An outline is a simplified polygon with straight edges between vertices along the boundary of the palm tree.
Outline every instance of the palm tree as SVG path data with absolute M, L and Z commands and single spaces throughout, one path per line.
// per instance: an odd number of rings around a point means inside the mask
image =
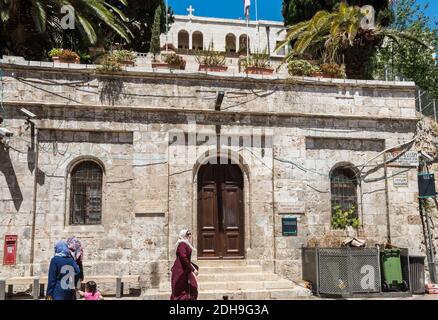
M 385 37 L 390 37 L 397 43 L 402 39 L 412 40 L 424 46 L 428 47 L 418 39 L 411 35 L 398 31 L 384 28 L 377 26 L 366 28 L 362 28 L 361 24 L 365 14 L 360 7 L 354 6 L 348 6 L 344 1 L 339 5 L 339 10 L 331 13 L 327 11 L 320 11 L 315 14 L 312 19 L 290 26 L 287 30 L 286 39 L 277 46 L 276 51 L 289 44 L 293 44 L 293 48 L 284 59 L 286 63 L 298 56 L 308 53 L 322 58 L 324 62 L 331 63 L 345 63 L 347 77 L 353 79 L 365 79 L 367 75 L 367 68 L 369 60 L 377 47 L 381 45 Z
M 100 23 L 107 25 L 126 41 L 130 41 L 132 34 L 124 22 L 127 20 L 121 9 L 127 5 L 127 0 L 118 0 L 120 5 L 114 6 L 104 0 L 0 0 L 0 29 L 1 37 L 6 39 L 6 49 L 10 52 L 28 57 L 40 58 L 44 51 L 42 47 L 47 46 L 48 42 L 53 42 L 53 38 L 60 37 L 69 30 L 63 30 L 61 23 L 62 16 L 61 8 L 65 6 L 69 6 L 74 9 L 74 25 L 79 30 L 82 40 L 89 44 L 95 44 L 98 38 L 97 33 Z

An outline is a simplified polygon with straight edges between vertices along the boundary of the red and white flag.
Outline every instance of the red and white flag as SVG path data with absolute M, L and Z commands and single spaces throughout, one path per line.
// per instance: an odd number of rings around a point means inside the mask
M 249 18 L 250 14 L 250 12 L 251 0 L 244 0 L 244 13 L 247 18 Z

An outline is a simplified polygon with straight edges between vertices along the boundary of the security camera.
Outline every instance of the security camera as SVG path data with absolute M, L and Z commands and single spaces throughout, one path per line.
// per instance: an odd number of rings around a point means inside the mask
M 7 137 L 12 137 L 13 135 L 13 133 L 7 129 L 5 128 L 0 128 L 0 138 Z
M 435 161 L 434 160 L 434 158 L 430 155 L 423 151 L 420 151 L 420 154 L 431 162 Z
M 32 119 L 36 117 L 36 115 L 28 110 L 24 108 L 21 108 L 20 110 L 28 119 Z

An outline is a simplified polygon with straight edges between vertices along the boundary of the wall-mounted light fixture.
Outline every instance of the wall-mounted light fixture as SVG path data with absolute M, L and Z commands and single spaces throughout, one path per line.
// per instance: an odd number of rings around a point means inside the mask
M 215 110 L 219 111 L 221 108 L 221 107 L 224 97 L 225 94 L 224 91 L 219 91 L 217 94 L 217 96 L 215 106 Z

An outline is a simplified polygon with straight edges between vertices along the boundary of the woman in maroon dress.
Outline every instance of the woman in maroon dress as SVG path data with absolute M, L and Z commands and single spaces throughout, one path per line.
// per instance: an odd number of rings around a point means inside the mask
M 191 238 L 191 232 L 185 229 L 179 233 L 179 239 L 176 245 L 176 259 L 171 270 L 172 272 L 171 276 L 172 290 L 171 300 L 197 300 L 198 292 L 198 287 L 196 277 L 198 273 L 198 267 L 191 262 L 191 254 L 194 249 L 190 242 Z

